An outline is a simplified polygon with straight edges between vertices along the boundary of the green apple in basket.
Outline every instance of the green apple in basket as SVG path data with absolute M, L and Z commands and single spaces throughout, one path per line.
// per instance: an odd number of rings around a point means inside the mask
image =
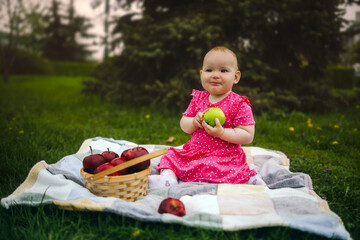
M 221 126 L 222 125 L 225 123 L 226 119 L 224 112 L 218 107 L 214 107 L 209 109 L 208 109 L 203 116 L 203 120 L 208 124 L 213 127 L 217 126 L 216 125 L 215 120 L 217 118 L 220 122 Z

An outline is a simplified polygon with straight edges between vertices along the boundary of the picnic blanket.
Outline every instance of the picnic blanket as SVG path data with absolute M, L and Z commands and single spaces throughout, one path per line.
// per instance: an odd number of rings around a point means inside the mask
M 1 205 L 6 208 L 16 205 L 24 205 L 37 206 L 41 204 L 55 204 L 61 208 L 73 210 L 103 211 L 126 216 L 142 221 L 149 221 L 184 224 L 188 226 L 230 231 L 275 226 L 283 226 L 309 232 L 330 238 L 351 239 L 341 220 L 335 213 L 331 211 L 326 201 L 320 198 L 313 190 L 311 179 L 307 174 L 289 172 L 289 159 L 282 152 L 256 147 L 244 147 L 249 167 L 257 170 L 268 186 L 258 186 L 242 184 L 219 184 L 183 182 L 175 186 L 156 189 L 148 189 L 146 196 L 134 202 L 129 202 L 113 197 L 100 197 L 93 194 L 86 188 L 80 173 L 83 158 L 90 154 L 90 145 L 95 153 L 100 153 L 108 148 L 118 153 L 138 145 L 125 140 L 115 140 L 111 138 L 96 137 L 83 142 L 77 153 L 66 156 L 54 164 L 48 164 L 43 160 L 33 166 L 24 182 L 10 195 L 1 200 Z M 184 203 L 187 214 L 183 217 L 179 217 L 169 214 L 160 214 L 156 211 L 161 201 L 168 197 L 178 198 Z M 163 145 L 141 145 L 151 152 L 170 147 Z M 161 157 L 157 157 L 151 160 L 151 174 L 158 174 L 155 168 Z

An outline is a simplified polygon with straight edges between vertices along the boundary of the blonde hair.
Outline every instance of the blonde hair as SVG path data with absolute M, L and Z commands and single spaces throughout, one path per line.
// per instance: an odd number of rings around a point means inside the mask
M 215 47 L 214 47 L 207 52 L 205 56 L 209 53 L 212 52 L 216 51 L 221 52 L 227 52 L 231 54 L 234 58 L 234 60 L 235 68 L 238 69 L 238 63 L 236 54 L 231 50 L 229 48 L 222 46 L 217 46 Z M 204 58 L 205 60 L 205 57 Z

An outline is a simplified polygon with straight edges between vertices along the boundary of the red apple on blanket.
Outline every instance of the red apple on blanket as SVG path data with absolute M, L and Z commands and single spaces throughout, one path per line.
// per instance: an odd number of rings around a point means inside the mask
M 115 166 L 110 163 L 105 163 L 99 166 L 94 170 L 94 174 L 96 174 L 103 171 L 114 167 Z M 116 173 L 109 174 L 108 176 L 120 176 L 120 173 L 118 172 L 114 172 Z
M 186 215 L 185 207 L 183 203 L 179 199 L 171 198 L 166 198 L 161 202 L 159 207 L 158 212 L 162 214 L 165 213 L 167 213 L 182 217 Z
M 111 164 L 114 166 L 116 166 L 125 162 L 126 162 L 126 159 L 123 157 L 119 157 L 117 158 L 116 158 L 110 161 L 110 165 Z M 126 168 L 117 172 L 121 175 L 125 175 L 128 174 L 128 169 Z
M 107 162 L 104 157 L 100 154 L 93 154 L 93 152 L 91 147 L 90 145 L 91 154 L 87 156 L 83 159 L 83 169 L 84 171 L 92 174 L 97 167 Z
M 127 161 L 128 161 L 141 156 L 150 153 L 143 147 L 138 146 L 131 149 L 128 149 L 125 155 L 126 162 Z M 150 166 L 150 160 L 148 160 L 143 162 L 142 162 L 131 167 L 130 166 L 130 171 L 133 172 L 137 172 L 142 171 L 146 169 Z
M 118 154 L 114 152 L 109 150 L 109 148 L 107 148 L 107 151 L 105 151 L 101 154 L 105 159 L 106 160 L 109 162 L 114 159 L 119 157 L 119 155 Z

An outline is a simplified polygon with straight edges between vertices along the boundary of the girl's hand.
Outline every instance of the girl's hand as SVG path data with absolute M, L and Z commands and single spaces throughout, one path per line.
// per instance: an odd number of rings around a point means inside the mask
M 220 121 L 216 118 L 215 117 L 215 122 L 216 126 L 214 127 L 213 127 L 209 125 L 204 121 L 202 121 L 202 126 L 206 132 L 210 135 L 214 137 L 218 137 L 219 138 L 224 134 L 225 130 L 226 129 L 222 127 Z
M 197 128 L 203 128 L 202 124 L 203 122 L 203 117 L 204 113 L 208 110 L 203 111 L 205 112 L 198 112 L 194 118 L 193 119 L 193 125 Z

